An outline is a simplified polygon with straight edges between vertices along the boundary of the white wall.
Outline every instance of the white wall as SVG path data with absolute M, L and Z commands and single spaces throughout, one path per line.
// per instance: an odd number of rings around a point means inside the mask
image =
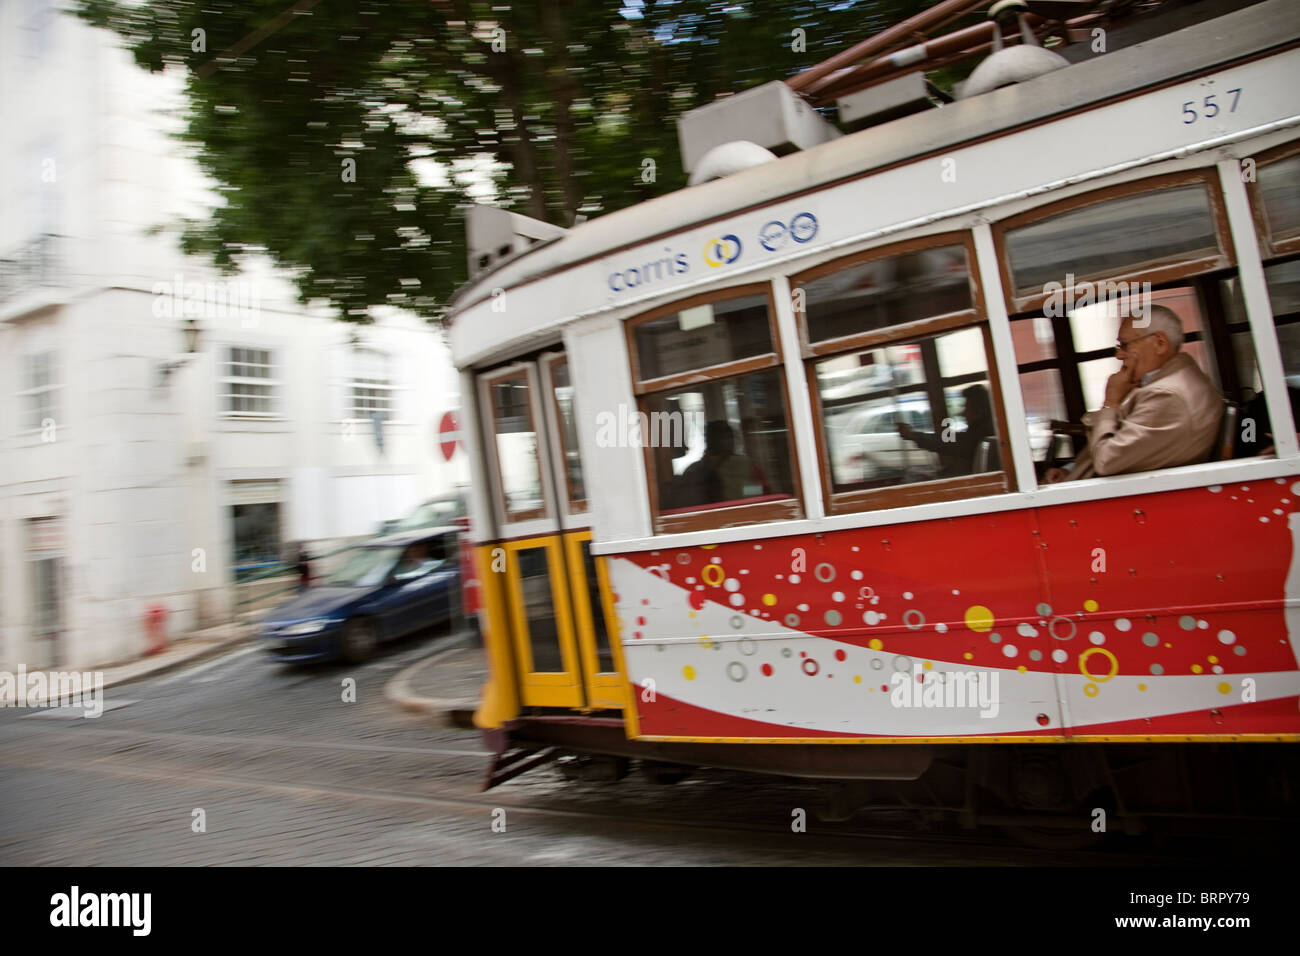
M 58 13 L 40 56 L 28 55 L 27 3 L 0 3 L 0 123 L 7 147 L 0 154 L 0 258 L 48 228 L 63 236 L 58 282 L 0 301 L 0 669 L 31 658 L 32 607 L 25 551 L 25 519 L 56 514 L 65 518 L 64 665 L 84 668 L 135 657 L 144 649 L 143 613 L 159 602 L 172 612 L 172 634 L 230 615 L 234 607 L 229 481 L 277 478 L 281 487 L 281 540 L 329 541 L 372 532 L 378 523 L 469 480 L 463 455 L 449 465 L 442 461 L 434 432 L 442 412 L 459 406 L 456 377 L 441 337 L 416 317 L 390 309 L 358 333 L 366 345 L 394 356 L 393 381 L 400 386 L 380 457 L 366 421 L 349 425 L 350 327 L 295 304 L 293 287 L 264 262 L 251 263 L 239 280 L 256 293 L 257 312 L 240 314 L 208 306 L 199 317 L 202 348 L 193 356 L 184 355 L 180 317 L 166 315 L 155 292 L 165 284 L 221 281 L 203 261 L 185 259 L 176 245 L 176 218 L 200 213 L 209 190 L 192 158 L 168 135 L 178 121 L 157 111 L 180 105 L 180 76 L 151 76 L 135 66 L 110 35 Z M 272 349 L 275 355 L 280 412 L 272 421 L 235 420 L 223 414 L 218 394 L 225 345 Z M 60 390 L 54 441 L 21 428 L 23 356 L 49 348 L 57 352 Z M 185 360 L 160 387 L 160 364 Z M 168 226 L 159 236 L 144 233 L 154 225 Z

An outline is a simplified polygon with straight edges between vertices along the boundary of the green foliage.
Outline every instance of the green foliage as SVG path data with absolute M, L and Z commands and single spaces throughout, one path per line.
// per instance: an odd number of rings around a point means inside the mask
M 790 75 L 928 5 L 926 0 L 737 0 L 731 3 L 702 0 L 552 0 L 513 4 L 459 0 L 228 0 L 76 1 L 80 15 L 119 34 L 139 65 L 150 70 L 185 69 L 189 109 L 184 134 L 224 199 L 211 218 L 187 224 L 183 246 L 231 269 L 242 254 L 256 249 L 295 273 L 301 300 L 327 299 L 347 320 L 365 322 L 373 305 L 397 304 L 432 318 L 466 274 L 461 208 L 481 198 L 559 225 L 632 204 L 683 186 L 675 117 L 718 96 Z M 792 30 L 806 31 L 806 52 L 792 50 Z M 344 160 L 355 161 L 355 181 L 344 181 Z M 644 159 L 654 159 L 655 179 L 642 177 Z M 199 29 L 206 49 L 195 51 Z

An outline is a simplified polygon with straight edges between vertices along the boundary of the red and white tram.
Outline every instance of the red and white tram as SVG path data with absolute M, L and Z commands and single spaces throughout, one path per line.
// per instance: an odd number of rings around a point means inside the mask
M 902 116 L 575 226 L 484 253 L 450 310 L 450 340 L 462 381 L 475 490 L 472 519 L 491 675 L 476 720 L 498 753 L 492 783 L 560 753 L 599 754 L 837 779 L 938 779 L 966 809 L 976 788 L 1022 810 L 1067 811 L 1107 789 L 1128 812 L 1225 808 L 1209 753 L 1262 794 L 1293 770 L 1300 733 L 1300 451 L 1289 393 L 1300 373 L 1300 9 L 1290 0 L 1204 5 L 1199 23 L 1177 4 L 1162 35 L 1096 52 L 1085 41 L 1056 47 L 1074 61 L 1036 77 Z M 1124 309 L 1155 302 L 1178 314 L 1190 353 L 1232 408 L 1211 461 L 1048 485 L 1044 471 L 1075 456 L 1086 439 L 1065 424 L 1100 406 Z M 862 86 L 907 74 L 913 30 L 894 30 L 864 69 L 836 63 L 791 87 Z M 1075 24 L 1030 17 L 1047 36 L 1088 38 L 1097 3 Z M 1180 803 L 1166 783 L 1176 778 L 1196 796 Z

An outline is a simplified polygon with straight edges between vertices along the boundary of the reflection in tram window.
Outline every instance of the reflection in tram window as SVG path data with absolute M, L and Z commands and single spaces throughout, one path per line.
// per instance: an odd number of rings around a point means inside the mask
M 563 662 L 553 596 L 547 549 L 543 547 L 520 549 L 514 552 L 518 567 L 523 600 L 523 608 L 532 660 L 532 672 L 565 672 Z
M 523 371 L 508 377 L 495 379 L 489 386 L 498 466 L 500 471 L 506 521 L 522 520 L 542 515 L 543 505 L 536 430 L 532 420 L 528 379 Z
M 810 342 L 820 342 L 944 314 L 972 309 L 972 294 L 965 248 L 961 244 L 913 251 L 850 265 L 804 282 L 808 334 Z
M 793 287 L 805 294 L 803 310 L 798 309 L 809 384 L 821 427 L 819 450 L 829 510 L 834 513 L 996 493 L 1007 489 L 998 423 L 1000 412 L 989 374 L 989 340 L 970 270 L 969 236 L 948 233 L 821 265 L 791 280 Z
M 789 438 L 779 372 L 775 369 L 649 396 L 645 404 L 650 418 L 672 406 L 697 410 L 692 416 L 691 443 L 676 446 L 662 444 L 652 449 L 661 511 L 665 513 L 793 495 L 793 487 L 788 450 Z
M 991 402 L 984 342 L 980 328 L 970 328 L 932 338 L 858 351 L 817 362 L 814 366 L 823 424 L 833 493 L 899 485 L 1000 470 L 996 424 Z
M 574 401 L 574 389 L 571 383 L 567 358 L 560 358 L 549 363 L 551 379 L 556 407 L 563 458 L 563 468 L 571 513 L 585 512 L 587 507 L 586 494 L 577 435 L 577 420 Z
M 1300 237 L 1300 155 L 1293 155 L 1274 162 L 1261 164 L 1258 168 L 1258 192 L 1272 243 L 1276 246 L 1284 240 Z
M 651 486 L 656 530 L 662 532 L 801 516 L 779 343 L 773 328 L 768 285 L 741 287 L 701 296 L 628 321 L 638 406 L 647 433 L 640 436 Z M 721 506 L 729 509 L 724 517 L 716 513 Z
M 1069 277 L 1092 278 L 1166 262 L 1218 256 L 1220 246 L 1207 188 L 1201 183 L 1148 191 L 1132 196 L 1093 203 L 1022 226 L 1011 226 L 1004 236 L 1015 296 L 1041 293 L 1049 283 L 1068 283 Z
M 763 294 L 700 304 L 637 324 L 635 328 L 636 351 L 641 380 L 650 380 L 772 352 L 772 340 L 768 318 L 768 298 Z

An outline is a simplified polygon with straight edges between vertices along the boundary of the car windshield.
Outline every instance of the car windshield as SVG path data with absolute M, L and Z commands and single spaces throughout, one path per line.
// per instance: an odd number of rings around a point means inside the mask
M 463 504 L 459 499 L 443 499 L 427 502 L 422 505 L 410 516 L 398 522 L 394 530 L 414 530 L 451 524 L 455 519 L 466 516 Z
M 372 587 L 380 584 L 386 579 L 402 552 L 402 548 L 396 546 L 359 548 L 352 553 L 340 569 L 324 581 L 327 586 L 344 587 Z

